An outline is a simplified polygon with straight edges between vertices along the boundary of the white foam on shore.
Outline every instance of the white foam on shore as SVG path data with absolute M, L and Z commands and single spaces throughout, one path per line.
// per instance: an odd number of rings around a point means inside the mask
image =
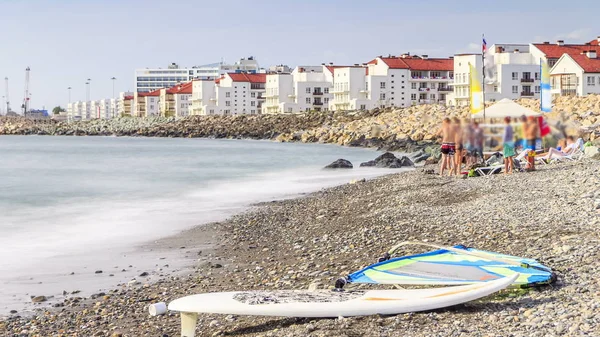
M 354 179 L 371 178 L 401 170 L 393 170 L 370 168 L 358 168 L 350 170 L 324 170 L 316 168 L 298 169 L 264 173 L 241 177 L 233 177 L 229 180 L 208 182 L 203 186 L 157 198 L 128 198 L 125 194 L 107 198 L 103 197 L 82 203 L 75 199 L 57 206 L 23 208 L 1 217 L 7 223 L 28 223 L 25 227 L 2 227 L 4 234 L 0 239 L 0 256 L 14 256 L 0 260 L 0 270 L 9 272 L 0 273 L 0 283 L 7 285 L 0 290 L 0 303 L 10 303 L 14 307 L 18 302 L 27 299 L 24 295 L 15 297 L 15 291 L 26 287 L 30 294 L 41 281 L 40 291 L 59 292 L 70 287 L 83 288 L 93 286 L 96 291 L 103 283 L 94 280 L 94 269 L 115 270 L 116 265 L 132 263 L 139 267 L 145 264 L 138 261 L 132 262 L 127 259 L 127 252 L 135 245 L 177 233 L 199 224 L 222 220 L 256 202 L 286 198 L 349 182 Z M 71 272 L 76 272 L 75 277 L 65 278 Z M 150 261 L 149 268 L 157 261 Z

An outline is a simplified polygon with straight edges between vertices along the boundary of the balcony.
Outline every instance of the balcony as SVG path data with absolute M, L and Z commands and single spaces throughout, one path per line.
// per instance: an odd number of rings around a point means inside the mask
M 313 105 L 318 106 L 322 106 L 323 104 L 323 102 L 320 102 L 317 101 L 313 102 Z
M 316 95 L 323 95 L 323 92 L 317 91 L 315 91 L 311 94 Z
M 534 81 L 534 79 L 530 78 L 523 78 L 519 81 L 522 83 L 533 83 Z
M 257 95 L 256 99 L 261 100 L 266 99 L 264 98 L 268 96 L 258 95 Z M 278 97 L 278 95 L 274 95 L 271 97 Z
M 454 91 L 452 87 L 440 87 L 439 86 L 438 91 L 443 92 L 450 92 Z
M 420 93 L 421 92 L 425 92 L 434 90 L 436 89 L 430 88 L 419 88 Z
M 534 96 L 534 92 L 521 92 L 521 96 L 529 97 Z

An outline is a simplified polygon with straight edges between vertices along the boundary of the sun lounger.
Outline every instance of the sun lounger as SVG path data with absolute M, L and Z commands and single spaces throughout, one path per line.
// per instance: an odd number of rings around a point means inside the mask
M 500 165 L 495 166 L 481 167 L 475 168 L 475 173 L 476 171 L 479 175 L 480 176 L 488 176 L 496 173 L 500 173 L 501 172 L 503 167 Z

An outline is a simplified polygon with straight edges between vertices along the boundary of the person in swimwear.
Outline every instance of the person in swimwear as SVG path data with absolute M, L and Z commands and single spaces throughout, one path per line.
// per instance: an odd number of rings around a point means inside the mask
M 529 116 L 524 127 L 524 134 L 526 141 L 526 150 L 528 150 L 528 171 L 535 171 L 535 163 L 536 145 L 536 141 L 538 137 L 539 131 L 539 126 L 537 122 L 535 117 Z
M 452 173 L 453 163 L 450 159 L 454 154 L 454 142 L 453 144 L 454 137 L 454 133 L 449 118 L 444 118 L 441 129 L 438 131 L 437 135 L 442 137 L 441 153 L 442 155 L 440 166 L 440 176 L 442 176 L 447 168 Z
M 455 152 L 454 161 L 454 173 L 459 176 L 461 172 L 462 161 L 464 153 L 463 138 L 463 132 L 460 119 L 456 117 L 453 119 L 455 131 L 455 137 L 454 139 L 456 148 Z

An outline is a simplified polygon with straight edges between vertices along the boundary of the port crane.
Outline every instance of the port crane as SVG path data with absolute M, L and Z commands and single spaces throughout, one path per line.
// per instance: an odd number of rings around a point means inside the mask
M 7 115 L 10 111 L 11 113 L 10 104 L 9 94 L 8 79 L 9 81 L 8 77 L 5 77 L 5 90 L 6 108 L 6 113 Z
M 22 107 L 23 116 L 27 115 L 28 110 L 29 100 L 30 99 L 29 94 L 29 87 L 30 71 L 30 67 L 27 67 L 26 70 L 25 80 L 24 97 L 23 103 L 21 107 Z

